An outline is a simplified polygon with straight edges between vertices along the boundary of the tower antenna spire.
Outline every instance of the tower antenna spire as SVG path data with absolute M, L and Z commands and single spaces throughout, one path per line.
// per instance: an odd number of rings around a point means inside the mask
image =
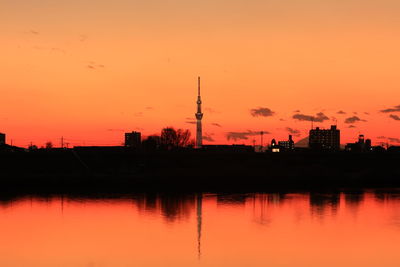
M 197 112 L 195 113 L 196 121 L 197 119 L 196 126 L 196 148 L 201 148 L 202 146 L 202 123 L 201 121 L 203 117 L 203 114 L 201 110 L 201 105 L 202 103 L 200 93 L 200 75 L 198 78 L 198 88 L 197 107 Z
M 198 78 L 198 96 L 200 96 L 200 75 Z

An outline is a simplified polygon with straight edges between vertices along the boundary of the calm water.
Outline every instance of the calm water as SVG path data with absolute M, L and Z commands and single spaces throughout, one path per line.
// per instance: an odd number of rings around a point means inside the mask
M 379 192 L 370 191 L 364 193 L 306 194 L 267 194 L 221 195 L 210 194 L 194 195 L 138 195 L 121 198 L 91 199 L 76 199 L 63 197 L 41 198 L 25 198 L 0 202 L 0 266 L 281 266 L 400 266 L 400 192 Z

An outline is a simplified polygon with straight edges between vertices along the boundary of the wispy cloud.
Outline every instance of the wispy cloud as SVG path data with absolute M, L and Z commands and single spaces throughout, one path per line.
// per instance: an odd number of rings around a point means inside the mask
M 105 68 L 105 65 L 97 63 L 93 61 L 91 61 L 87 64 L 87 68 L 94 70 L 94 69 Z
M 324 113 L 320 112 L 316 114 L 316 116 L 301 114 L 296 114 L 292 116 L 292 118 L 301 121 L 307 121 L 322 122 L 329 119 Z
M 202 136 L 203 140 L 210 142 L 214 142 L 215 141 L 213 137 L 211 136 L 215 134 L 209 133 L 211 134 L 207 133 L 206 134 Z
M 220 112 L 214 109 L 209 107 L 205 107 L 204 110 L 205 111 L 207 111 L 209 113 L 220 113 Z
M 341 114 L 342 115 L 347 114 L 345 111 L 341 110 L 337 112 L 337 114 Z
M 185 120 L 186 120 L 185 123 L 188 124 L 196 124 L 196 122 L 195 118 L 190 117 L 186 117 Z
M 383 113 L 399 112 L 400 112 L 400 105 L 398 105 L 394 107 L 381 110 L 379 111 Z
M 300 130 L 295 129 L 288 127 L 286 127 L 286 131 L 287 131 L 294 136 L 298 137 L 302 135 L 301 134 Z
M 390 137 L 382 136 L 378 136 L 377 139 L 386 140 L 393 143 L 400 143 L 400 138 Z
M 79 41 L 81 42 L 85 42 L 87 40 L 88 36 L 83 34 L 79 35 Z
M 211 125 L 218 127 L 223 127 L 218 123 L 211 123 Z
M 261 131 L 252 131 L 248 130 L 247 132 L 228 132 L 226 135 L 227 140 L 231 140 L 231 139 L 235 141 L 240 140 L 249 140 L 247 139 L 251 136 L 257 136 L 261 134 Z M 267 131 L 263 131 L 264 134 L 269 134 L 271 133 Z
M 114 132 L 126 132 L 126 130 L 124 129 L 107 129 L 107 131 Z
M 276 113 L 271 110 L 271 109 L 263 107 L 260 107 L 252 109 L 251 108 L 250 112 L 253 117 L 259 117 L 257 116 L 266 117 L 272 116 Z
M 353 117 L 349 117 L 345 119 L 344 123 L 348 124 L 352 124 L 360 121 L 365 121 L 363 122 L 367 121 L 360 118 L 357 116 L 351 116 Z
M 355 128 L 357 127 L 353 125 L 349 125 L 348 128 Z
M 25 34 L 38 35 L 40 34 L 40 32 L 36 30 L 31 29 L 31 30 L 26 31 L 24 32 Z
M 400 119 L 400 117 L 396 115 L 392 114 L 391 114 L 388 116 L 394 120 L 399 121 Z

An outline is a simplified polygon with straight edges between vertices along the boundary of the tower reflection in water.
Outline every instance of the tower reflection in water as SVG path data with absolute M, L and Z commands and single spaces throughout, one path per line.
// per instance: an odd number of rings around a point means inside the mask
M 384 266 L 400 266 L 400 256 L 393 251 L 400 240 L 400 195 L 398 191 L 364 191 L 289 193 L 208 194 L 144 194 L 109 196 L 28 196 L 18 197 L 11 195 L 0 198 L 0 235 L 2 236 L 0 266 L 48 266 L 67 265 L 65 261 L 86 262 L 92 261 L 101 266 L 118 259 L 116 266 L 136 265 L 141 266 L 163 266 L 167 265 L 188 266 L 194 265 L 207 266 L 242 266 L 247 263 L 253 266 L 278 265 L 315 266 L 328 262 L 333 266 L 348 266 L 361 263 L 365 266 L 373 266 L 378 263 L 377 258 L 385 258 Z

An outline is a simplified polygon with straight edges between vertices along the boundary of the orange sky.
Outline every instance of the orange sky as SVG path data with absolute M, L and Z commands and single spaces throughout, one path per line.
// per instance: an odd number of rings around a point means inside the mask
M 362 132 L 376 143 L 387 140 L 376 138 L 380 136 L 399 138 L 400 122 L 394 119 L 400 112 L 384 113 L 378 111 L 399 105 L 400 89 L 399 71 L 400 67 L 400 2 L 396 0 L 350 0 L 344 1 L 324 0 L 219 0 L 187 1 L 181 0 L 163 1 L 159 0 L 139 1 L 116 0 L 112 1 L 84 1 L 16 0 L 1 2 L 0 7 L 0 94 L 0 131 L 5 132 L 15 145 L 26 146 L 31 140 L 39 146 L 50 140 L 58 145 L 61 135 L 72 145 L 114 145 L 123 143 L 123 131 L 138 130 L 145 135 L 159 133 L 162 127 L 171 126 L 190 129 L 194 133 L 196 125 L 187 123 L 187 118 L 194 118 L 196 95 L 196 76 L 201 75 L 204 110 L 204 133 L 219 143 L 251 143 L 254 137 L 250 136 L 247 140 L 227 140 L 226 136 L 228 132 L 267 131 L 271 133 L 265 139 L 287 139 L 287 127 L 300 131 L 295 141 L 305 137 L 311 122 L 293 120 L 294 110 L 300 110 L 300 114 L 311 115 L 322 112 L 329 118 L 335 117 L 342 132 L 342 143 L 352 141 Z M 249 111 L 259 107 L 273 110 L 273 116 L 253 117 Z M 344 119 L 356 116 L 361 120 L 351 124 L 344 123 Z M 326 120 L 318 126 L 328 127 L 334 120 Z M 342 109 L 346 114 L 335 114 Z

